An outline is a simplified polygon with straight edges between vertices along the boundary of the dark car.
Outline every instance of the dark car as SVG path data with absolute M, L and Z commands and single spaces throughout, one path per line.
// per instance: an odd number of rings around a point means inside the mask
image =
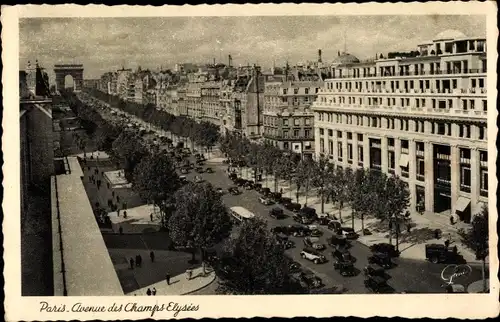
M 203 173 L 204 171 L 205 170 L 201 167 L 198 167 L 194 170 L 198 173 Z
M 314 208 L 308 207 L 302 207 L 304 208 L 300 209 L 299 214 L 300 215 L 304 217 L 310 218 L 310 219 L 314 220 L 317 218 L 316 211 Z
M 247 180 L 240 178 L 238 178 L 235 182 L 236 185 L 240 187 L 243 187 L 247 182 Z
M 289 249 L 294 247 L 295 245 L 295 243 L 293 241 L 289 240 L 287 235 L 280 233 L 276 234 L 275 233 L 276 240 L 278 245 L 280 245 L 284 247 L 284 249 Z
M 333 231 L 336 232 L 340 230 L 341 230 L 341 223 L 335 220 L 330 220 L 327 225 L 327 227 L 328 229 Z
M 280 201 L 281 204 L 284 205 L 292 203 L 292 199 L 287 197 L 282 197 Z
M 291 233 L 291 228 L 290 230 L 289 226 L 279 226 L 271 228 L 271 232 L 275 234 L 281 234 L 290 235 Z
M 199 165 L 204 165 L 205 164 L 204 160 L 198 159 L 197 161 L 196 159 L 196 164 Z
M 368 264 L 363 270 L 364 273 L 366 277 L 373 276 L 379 276 L 385 278 L 386 275 L 385 270 L 384 268 L 379 265 L 375 264 Z
M 456 246 L 452 247 L 448 247 L 442 244 L 425 244 L 425 251 L 426 259 L 433 263 L 450 262 L 456 261 L 458 257 L 458 251 Z
M 237 187 L 230 187 L 229 189 L 228 187 L 228 192 L 232 195 L 239 195 L 241 193 L 238 189 Z
M 206 168 L 205 171 L 207 173 L 214 173 L 214 170 L 211 168 Z
M 371 246 L 370 245 L 370 250 L 375 253 L 382 253 L 386 254 L 390 257 L 397 257 L 399 256 L 399 252 L 396 250 L 395 246 L 387 243 L 379 243 Z
M 301 224 L 303 224 L 307 225 L 312 223 L 313 221 L 312 219 L 299 215 L 294 215 L 293 218 L 293 220 Z
M 303 237 L 308 235 L 309 234 L 309 230 L 305 227 L 300 225 L 290 225 L 292 226 L 288 226 L 289 234 L 294 236 L 297 237 Z
M 368 277 L 364 282 L 365 287 L 375 293 L 393 293 L 393 291 L 391 287 L 387 284 L 387 280 L 384 278 L 378 276 L 374 276 L 372 277 Z
M 390 258 L 387 254 L 381 253 L 374 253 L 372 256 L 368 257 L 368 262 L 371 264 L 377 264 L 381 266 L 386 269 L 389 269 L 393 267 L 394 265 Z
M 254 184 L 254 189 L 255 191 L 260 192 L 262 188 L 262 184 L 258 183 Z
M 238 177 L 236 173 L 229 173 L 228 177 L 233 181 L 235 181 Z
M 340 263 L 346 263 L 348 262 L 353 263 L 354 261 L 353 257 L 347 249 L 341 249 L 339 248 L 332 252 L 333 261 L 334 269 L 338 268 Z
M 285 217 L 284 212 L 282 209 L 278 207 L 274 207 L 269 211 L 269 215 L 273 218 L 277 219 L 281 219 Z
M 273 192 L 270 194 L 270 198 L 271 198 L 276 202 L 280 202 L 281 200 L 282 194 L 279 192 Z
M 265 196 L 269 196 L 271 192 L 272 191 L 268 188 L 262 188 L 260 191 L 261 194 Z
M 253 181 L 247 181 L 244 186 L 245 189 L 247 190 L 251 190 L 254 188 L 254 184 Z
M 346 237 L 342 235 L 333 235 L 332 237 L 328 239 L 328 243 L 333 247 L 344 247 L 348 245 L 348 241 Z
M 341 230 L 342 230 L 342 234 L 345 235 L 347 239 L 356 239 L 360 236 L 354 231 L 354 229 L 350 227 L 342 227 Z
M 289 272 L 292 273 L 300 272 L 301 268 L 301 264 L 295 261 L 293 261 L 291 260 L 289 264 Z
M 290 210 L 291 211 L 296 213 L 300 211 L 301 205 L 298 203 L 292 203 L 294 202 L 287 204 L 284 205 L 286 209 Z
M 337 264 L 339 272 L 343 277 L 349 277 L 356 276 L 357 273 L 353 263 L 351 262 L 341 262 Z
M 311 273 L 307 274 L 303 272 L 302 272 L 293 277 L 301 284 L 301 286 L 307 289 L 315 289 L 319 288 L 323 286 L 322 280 L 318 277 Z

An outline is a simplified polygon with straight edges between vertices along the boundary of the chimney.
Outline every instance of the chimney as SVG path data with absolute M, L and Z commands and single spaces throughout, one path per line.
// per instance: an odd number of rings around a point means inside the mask
M 320 48 L 318 51 L 318 62 L 321 63 L 322 61 L 322 51 Z

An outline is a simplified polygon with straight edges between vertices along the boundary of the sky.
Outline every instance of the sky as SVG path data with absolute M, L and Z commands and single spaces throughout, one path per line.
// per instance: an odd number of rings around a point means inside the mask
M 20 20 L 20 68 L 24 69 L 28 61 L 38 60 L 42 66 L 46 68 L 52 84 L 54 75 L 52 69 L 55 63 L 82 63 L 84 67 L 84 79 L 99 78 L 103 73 L 124 67 L 133 69 L 137 67 L 155 69 L 159 67 L 172 68 L 177 63 L 185 62 L 206 63 L 214 61 L 226 63 L 228 54 L 233 56 L 233 65 L 257 64 L 270 68 L 275 60 L 277 66 L 283 66 L 287 60 L 292 64 L 317 59 L 317 49 L 322 49 L 324 61 L 331 61 L 345 46 L 348 52 L 362 59 L 373 58 L 378 53 L 393 51 L 415 50 L 419 43 L 433 39 L 439 32 L 453 28 L 469 36 L 486 36 L 486 20 L 484 16 L 403 16 L 392 16 L 339 16 L 193 17 L 165 17 L 151 18 L 147 17 L 107 18 L 24 18 Z

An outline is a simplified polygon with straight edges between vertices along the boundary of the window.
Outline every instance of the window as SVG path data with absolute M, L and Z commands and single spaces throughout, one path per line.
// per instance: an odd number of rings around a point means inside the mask
M 342 138 L 342 131 L 337 131 L 337 138 Z
M 462 108 L 463 110 L 467 110 L 467 100 L 463 99 L 462 100 Z
M 300 119 L 298 118 L 294 118 L 294 124 L 295 126 L 299 126 L 300 124 Z
M 353 153 L 352 144 L 348 144 L 347 148 L 348 150 L 347 149 L 348 156 L 348 160 L 352 160 L 353 158 Z
M 294 90 L 294 94 L 297 95 L 299 91 L 298 88 L 295 88 Z
M 363 135 L 361 134 L 357 134 L 357 140 L 360 142 L 364 141 L 363 140 Z
M 322 135 L 324 135 L 324 129 L 322 128 L 319 129 L 319 134 Z
M 352 132 L 347 132 L 347 138 L 348 140 L 352 140 Z
M 460 182 L 461 190 L 466 192 L 470 192 L 471 180 L 471 172 L 470 165 L 463 164 L 462 166 L 461 164 L 461 175 Z
M 309 129 L 305 129 L 304 132 L 306 134 L 304 134 L 306 138 L 312 137 L 311 136 L 311 130 Z
M 478 79 L 479 85 L 480 88 L 484 88 L 484 79 L 482 78 L 480 78 Z
M 287 95 L 287 89 L 283 89 L 283 95 Z
M 474 100 L 470 100 L 470 108 L 471 110 L 475 109 L 475 101 Z
M 395 169 L 395 155 L 394 151 L 388 151 L 388 168 L 391 169 Z
M 282 97 L 282 101 L 283 103 L 287 103 L 287 98 L 286 97 Z
M 445 135 L 446 130 L 445 128 L 445 124 L 443 123 L 437 123 L 437 134 L 440 135 Z
M 487 100 L 482 100 L 482 107 L 483 111 L 485 111 L 486 113 L 487 109 Z
M 306 95 L 309 94 L 309 88 L 305 88 L 305 93 Z
M 420 181 L 424 181 L 425 179 L 425 162 L 423 158 L 417 158 L 416 169 L 416 179 Z
M 293 133 L 294 137 L 299 137 L 300 130 L 298 129 L 294 129 L 294 132 Z
M 284 142 L 283 145 L 284 150 L 285 149 L 289 149 L 289 142 Z
M 288 119 L 283 119 L 283 126 L 288 126 L 289 124 Z
M 474 88 L 476 87 L 476 79 L 471 79 L 471 87 Z
M 358 146 L 358 160 L 361 162 L 363 162 L 364 158 L 363 150 L 363 146 L 359 145 Z
M 388 141 L 388 146 L 390 147 L 394 147 L 395 143 L 394 138 L 389 138 L 387 139 Z
M 331 156 L 333 153 L 333 141 L 330 140 L 329 143 L 329 147 L 328 152 Z
M 328 136 L 333 137 L 333 130 L 329 129 L 328 132 Z
M 482 126 L 478 126 L 479 132 L 479 140 L 485 140 L 485 134 L 486 132 L 484 127 Z
M 289 131 L 288 130 L 284 130 L 283 132 L 283 136 L 284 138 L 288 138 Z
M 338 161 L 342 161 L 343 155 L 342 143 L 340 142 L 337 143 L 338 157 Z
M 305 125 L 310 125 L 311 123 L 311 119 L 309 118 L 305 118 Z

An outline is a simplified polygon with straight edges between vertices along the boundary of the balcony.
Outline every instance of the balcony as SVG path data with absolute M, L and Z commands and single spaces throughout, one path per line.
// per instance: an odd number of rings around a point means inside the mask
M 405 178 L 409 178 L 409 171 L 402 170 L 401 172 L 401 176 Z
M 395 174 L 395 169 L 391 168 L 389 170 L 388 168 L 388 173 L 393 174 Z
M 401 148 L 401 153 L 405 154 L 409 154 L 409 152 L 408 148 Z
M 460 158 L 460 163 L 463 164 L 470 164 L 471 160 L 468 158 Z
M 363 167 L 363 161 L 358 161 L 358 166 Z
M 443 160 L 447 160 L 449 161 L 450 159 L 450 155 L 446 154 L 437 153 L 436 155 L 436 159 Z
M 421 182 L 425 181 L 425 176 L 422 174 L 416 174 L 416 179 L 419 181 L 423 181 Z
M 380 77 L 378 78 L 393 77 L 402 77 L 413 76 L 436 75 L 448 75 L 471 74 L 479 74 L 486 73 L 486 69 L 451 69 L 449 70 L 431 70 L 412 72 L 396 72 L 392 74 L 387 74 L 383 75 L 375 73 L 376 74 L 366 74 L 358 76 L 354 76 L 353 74 L 341 75 L 335 75 L 330 79 L 339 79 L 354 78 L 358 79 L 363 78 Z
M 488 167 L 488 162 L 486 161 L 480 161 L 480 166 L 483 167 Z
M 451 181 L 447 179 L 440 178 L 436 178 L 436 184 L 443 186 L 445 186 L 450 187 L 451 185 Z
M 480 189 L 480 196 L 487 197 L 488 197 L 488 190 L 484 189 Z
M 416 152 L 416 156 L 419 156 L 424 157 L 424 155 L 425 151 L 421 150 L 417 150 Z

